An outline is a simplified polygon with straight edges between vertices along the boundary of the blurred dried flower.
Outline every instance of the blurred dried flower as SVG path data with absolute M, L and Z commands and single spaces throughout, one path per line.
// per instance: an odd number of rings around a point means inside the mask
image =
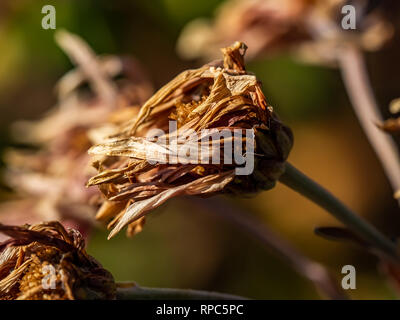
M 92 257 L 87 254 L 84 248 L 85 244 L 84 240 L 80 233 L 73 229 L 66 230 L 59 222 L 50 222 L 29 226 L 8 226 L 0 224 L 0 232 L 11 238 L 0 244 L 0 300 L 63 300 L 86 299 L 114 299 L 116 294 L 116 287 L 112 275 L 106 270 Z
M 241 0 L 226 1 L 219 9 L 213 22 L 203 19 L 195 20 L 187 25 L 183 31 L 178 43 L 178 52 L 184 57 L 189 59 L 203 57 L 206 59 L 215 58 L 218 53 L 218 49 L 231 43 L 236 39 L 245 42 L 249 47 L 248 55 L 251 59 L 260 52 L 266 49 L 271 50 L 282 48 L 311 38 L 306 31 L 302 21 L 305 14 L 310 5 L 310 1 L 304 0 L 295 1 L 287 0 L 272 1 L 258 0 L 243 1 Z
M 329 64 L 335 63 L 335 47 L 348 42 L 356 43 L 365 50 L 378 50 L 393 34 L 393 27 L 382 18 L 379 10 L 374 10 L 363 16 L 357 15 L 357 30 L 343 30 L 340 25 L 342 15 L 341 8 L 349 2 L 344 0 L 231 0 L 221 5 L 213 22 L 203 19 L 195 20 L 187 25 L 183 31 L 179 40 L 177 48 L 182 57 L 190 59 L 203 57 L 207 60 L 216 56 L 220 47 L 228 44 L 235 40 L 239 40 L 248 44 L 250 48 L 249 53 L 250 58 L 265 54 L 270 54 L 280 50 L 286 50 L 295 54 L 295 56 L 309 62 Z M 365 1 L 356 0 L 350 3 L 356 6 L 357 12 L 365 12 Z
M 292 145 L 292 134 L 289 128 L 282 124 L 266 101 L 256 77 L 245 70 L 244 57 L 246 47 L 243 43 L 237 42 L 230 47 L 222 49 L 224 60 L 205 65 L 198 69 L 184 71 L 154 94 L 142 107 L 137 117 L 121 125 L 118 132 L 102 143 L 91 148 L 89 153 L 105 157 L 93 164 L 101 172 L 89 180 L 88 186 L 98 185 L 107 199 L 96 216 L 100 219 L 113 219 L 109 224 L 110 238 L 128 224 L 128 234 L 132 235 L 141 230 L 145 213 L 159 206 L 170 198 L 180 195 L 195 195 L 208 196 L 218 192 L 231 193 L 253 193 L 263 189 L 271 189 L 284 169 L 284 164 Z M 220 136 L 210 143 L 204 130 L 226 130 L 229 134 L 237 130 L 241 133 L 247 129 L 251 131 L 255 139 L 254 151 L 248 149 L 249 137 L 231 135 L 230 139 L 240 145 L 239 150 L 241 157 L 247 153 L 254 158 L 254 171 L 247 175 L 237 175 L 235 170 L 240 167 L 238 163 L 211 163 L 195 154 L 195 158 L 185 163 L 178 163 L 171 153 L 173 140 L 178 144 L 177 149 L 185 150 L 185 145 L 196 144 L 211 150 L 210 154 L 219 156 L 225 152 L 234 152 L 238 150 L 222 151 L 226 137 Z M 171 145 L 156 143 L 148 134 L 154 129 L 170 132 L 161 136 L 159 140 L 169 141 Z M 176 121 L 177 127 L 171 130 L 170 120 Z M 206 137 L 206 143 L 199 139 Z
M 88 148 L 105 134 L 111 132 L 117 124 L 127 117 L 132 117 L 138 112 L 139 107 L 151 94 L 152 88 L 146 76 L 134 59 L 111 56 L 96 57 L 90 48 L 82 39 L 65 31 L 58 31 L 56 38 L 59 44 L 68 54 L 77 67 L 65 75 L 57 84 L 58 104 L 42 119 L 36 122 L 18 122 L 15 126 L 15 136 L 21 142 L 32 144 L 40 148 L 38 151 L 11 150 L 6 155 L 7 171 L 5 177 L 6 182 L 17 191 L 17 197 L 23 199 L 4 204 L 0 209 L 0 221 L 4 223 L 35 223 L 39 221 L 57 220 L 79 229 L 83 234 L 94 219 L 100 196 L 96 190 L 83 188 L 88 178 L 95 172 L 89 164 Z

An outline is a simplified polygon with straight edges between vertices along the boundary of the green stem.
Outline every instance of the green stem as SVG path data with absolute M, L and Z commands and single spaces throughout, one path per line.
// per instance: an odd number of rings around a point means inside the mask
M 353 212 L 327 190 L 295 168 L 291 164 L 287 163 L 285 173 L 279 178 L 280 182 L 301 194 L 320 206 L 325 209 L 353 231 L 357 233 L 361 237 L 380 251 L 390 257 L 398 260 L 396 245 L 374 227 Z
M 296 272 L 310 281 L 314 284 L 320 294 L 329 299 L 339 299 L 344 300 L 349 299 L 337 282 L 334 276 L 321 264 L 311 259 L 304 255 L 283 238 L 274 232 L 271 228 L 254 218 L 251 213 L 242 211 L 238 206 L 233 206 L 229 201 L 225 201 L 221 198 L 217 197 L 213 197 L 206 199 L 202 199 L 193 197 L 186 198 L 191 201 L 195 207 L 201 206 L 205 208 L 205 212 L 222 217 L 228 222 L 237 227 L 239 231 L 243 232 L 257 240 L 274 253 L 281 259 L 291 265 Z
M 153 288 L 141 287 L 136 285 L 128 287 L 119 287 L 117 290 L 117 299 L 120 300 L 247 300 L 247 298 L 242 297 L 238 296 L 214 292 L 201 291 L 197 290 L 185 289 L 159 288 Z

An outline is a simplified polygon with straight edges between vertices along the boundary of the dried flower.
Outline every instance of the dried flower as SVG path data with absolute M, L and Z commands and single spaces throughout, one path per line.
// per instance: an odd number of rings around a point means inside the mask
M 186 26 L 182 33 L 178 42 L 178 52 L 184 57 L 190 59 L 202 57 L 206 59 L 215 58 L 218 53 L 218 49 L 222 46 L 228 45 L 237 39 L 246 43 L 249 47 L 248 55 L 250 58 L 257 55 L 265 50 L 271 51 L 288 47 L 305 40 L 310 40 L 310 37 L 304 26 L 303 19 L 310 5 L 310 1 L 304 0 L 280 0 L 276 1 L 254 0 L 246 1 L 236 0 L 226 2 L 219 8 L 215 19 L 211 22 L 204 19 L 198 19 L 191 22 Z
M 89 180 L 88 186 L 98 185 L 100 189 L 107 199 L 97 214 L 98 219 L 112 219 L 108 226 L 112 229 L 110 238 L 128 224 L 128 234 L 133 234 L 141 230 L 145 214 L 171 198 L 180 195 L 196 195 L 207 196 L 217 193 L 253 193 L 260 190 L 272 188 L 283 170 L 284 164 L 292 145 L 292 134 L 289 128 L 283 125 L 268 105 L 255 76 L 245 70 L 244 57 L 246 47 L 243 43 L 237 42 L 233 46 L 222 49 L 224 60 L 205 65 L 198 69 L 184 71 L 153 95 L 142 107 L 137 117 L 120 126 L 119 132 L 102 143 L 90 148 L 89 153 L 104 157 L 94 163 L 100 173 Z M 232 155 L 249 156 L 254 162 L 254 170 L 244 175 L 237 174 L 237 169 L 243 166 L 235 160 L 231 162 L 210 162 L 211 155 L 217 155 L 217 160 L 228 154 Z M 188 147 L 197 146 L 210 152 L 206 158 L 202 158 L 203 154 L 196 153 L 186 162 L 177 160 L 175 152 L 186 155 Z M 169 134 L 161 134 L 156 142 L 149 134 L 154 128 Z M 218 136 L 209 142 L 209 135 L 214 132 L 220 133 L 225 130 L 229 136 Z M 232 141 L 235 149 L 225 149 L 226 141 Z M 176 128 L 170 128 L 171 120 L 176 121 Z M 247 137 L 242 137 L 245 130 Z
M 93 222 L 101 194 L 96 189 L 84 189 L 85 181 L 96 172 L 89 164 L 87 149 L 104 135 L 114 130 L 114 126 L 127 116 L 134 116 L 139 110 L 138 105 L 144 102 L 151 94 L 152 88 L 138 63 L 132 59 L 110 56 L 97 57 L 88 45 L 77 36 L 61 30 L 57 35 L 57 41 L 68 54 L 77 67 L 65 75 L 57 84 L 58 104 L 42 119 L 36 122 L 20 122 L 15 125 L 15 132 L 18 140 L 39 147 L 39 151 L 11 150 L 6 155 L 7 171 L 4 180 L 16 190 L 19 200 L 4 204 L 0 210 L 0 222 L 11 224 L 35 223 L 46 220 L 59 220 L 75 227 L 84 234 Z
M 206 59 L 215 58 L 219 48 L 235 40 L 241 40 L 250 46 L 249 58 L 284 50 L 294 53 L 296 57 L 309 62 L 329 64 L 334 64 L 336 59 L 335 55 L 336 47 L 350 41 L 363 49 L 371 51 L 377 50 L 393 36 L 393 26 L 384 19 L 378 9 L 365 14 L 364 1 L 353 1 L 357 11 L 363 15 L 357 15 L 357 30 L 343 30 L 340 21 L 344 16 L 341 11 L 342 7 L 349 3 L 343 0 L 232 0 L 223 4 L 219 9 L 215 19 L 211 22 L 203 19 L 194 20 L 185 27 L 178 42 L 178 52 L 184 57 L 190 59 L 202 57 Z
M 80 233 L 73 229 L 66 230 L 59 222 L 48 222 L 30 226 L 8 226 L 0 224 L 0 232 L 11 238 L 0 244 L 0 299 L 5 300 L 63 300 L 86 299 L 114 299 L 116 294 L 116 287 L 112 275 L 106 270 L 92 257 L 87 254 L 84 248 L 85 244 L 84 240 Z

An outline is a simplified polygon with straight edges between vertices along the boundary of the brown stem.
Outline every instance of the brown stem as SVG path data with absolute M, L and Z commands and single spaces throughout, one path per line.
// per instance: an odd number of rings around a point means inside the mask
M 398 252 L 396 244 L 379 231 L 372 225 L 351 210 L 332 194 L 327 190 L 304 174 L 286 161 L 285 167 L 285 171 L 278 180 L 295 191 L 306 197 L 313 202 L 323 208 L 356 233 L 363 239 L 374 247 L 376 253 L 397 262 L 399 261 Z
M 396 199 L 400 199 L 400 158 L 397 146 L 391 137 L 387 134 L 381 131 L 377 126 L 378 123 L 382 123 L 383 119 L 379 109 L 371 87 L 363 56 L 363 55 L 357 47 L 348 43 L 338 50 L 337 58 L 339 63 L 343 79 L 355 112 L 363 129 L 369 141 L 376 153 L 391 184 Z
M 189 200 L 193 202 L 198 206 L 202 206 L 213 213 L 223 218 L 254 238 L 263 243 L 267 248 L 271 249 L 277 256 L 291 265 L 296 272 L 312 282 L 319 292 L 324 296 L 331 299 L 348 299 L 346 295 L 337 283 L 336 279 L 332 275 L 326 268 L 319 263 L 312 260 L 306 257 L 290 244 L 261 222 L 252 217 L 247 213 L 242 211 L 237 207 L 230 205 L 228 201 L 224 201 L 217 197 L 205 199 L 200 199 L 192 197 Z
M 247 300 L 247 298 L 242 297 L 233 295 L 216 292 L 201 291 L 197 290 L 186 289 L 164 288 L 155 288 L 141 287 L 137 285 L 130 286 L 119 286 L 117 289 L 117 300 Z

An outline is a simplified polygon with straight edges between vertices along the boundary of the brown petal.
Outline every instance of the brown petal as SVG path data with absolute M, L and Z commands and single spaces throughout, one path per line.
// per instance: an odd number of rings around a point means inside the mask
M 130 206 L 122 216 L 115 219 L 110 223 L 109 227 L 113 228 L 108 238 L 109 239 L 115 235 L 126 225 L 142 217 L 146 212 L 159 206 L 169 199 L 178 195 L 186 194 L 189 195 L 201 194 L 215 192 L 223 189 L 225 185 L 232 181 L 234 175 L 234 171 L 228 171 L 230 172 L 206 176 L 183 185 L 168 189 L 146 200 L 135 202 Z

